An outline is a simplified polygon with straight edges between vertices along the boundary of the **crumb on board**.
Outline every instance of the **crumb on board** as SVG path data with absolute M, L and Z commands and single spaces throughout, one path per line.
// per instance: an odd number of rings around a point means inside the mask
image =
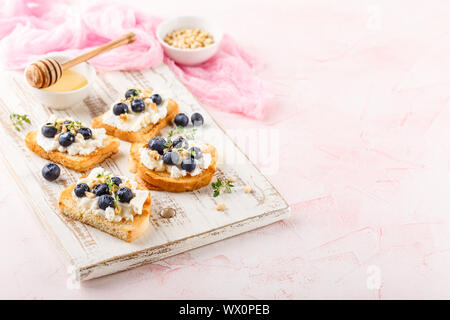
M 227 178 L 227 181 L 230 182 L 235 182 L 236 181 L 235 178 L 231 177 Z
M 252 192 L 252 188 L 251 187 L 247 185 L 247 186 L 244 187 L 244 191 L 245 193 L 249 193 Z
M 226 205 L 222 203 L 220 205 L 219 203 L 216 207 L 217 212 L 218 211 L 222 211 L 226 209 Z

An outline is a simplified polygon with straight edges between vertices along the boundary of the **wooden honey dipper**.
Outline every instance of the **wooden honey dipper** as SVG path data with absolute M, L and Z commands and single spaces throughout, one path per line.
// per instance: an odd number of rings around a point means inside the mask
M 47 58 L 36 61 L 27 67 L 25 71 L 25 76 L 28 83 L 33 87 L 42 89 L 50 86 L 57 82 L 62 77 L 62 72 L 82 62 L 84 62 L 96 56 L 120 46 L 134 42 L 137 36 L 134 33 L 130 32 L 117 39 L 97 48 L 71 60 L 61 63 L 51 58 Z

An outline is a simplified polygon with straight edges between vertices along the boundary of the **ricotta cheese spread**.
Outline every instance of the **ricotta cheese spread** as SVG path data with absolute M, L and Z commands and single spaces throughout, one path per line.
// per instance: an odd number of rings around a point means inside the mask
M 84 213 L 89 212 L 101 216 L 107 220 L 112 222 L 133 221 L 135 215 L 141 215 L 144 204 L 148 196 L 149 192 L 145 190 L 141 190 L 137 189 L 137 183 L 124 176 L 114 176 L 120 178 L 121 182 L 117 187 L 126 187 L 132 190 L 133 197 L 129 203 L 121 202 L 116 200 L 114 207 L 108 207 L 104 210 L 99 207 L 98 202 L 99 197 L 97 197 L 92 193 L 87 191 L 85 196 L 79 198 L 73 191 L 72 194 L 73 198 L 77 203 L 78 208 Z M 109 178 L 113 177 L 113 175 L 101 167 L 97 167 L 92 170 L 88 176 L 79 180 L 77 184 L 86 183 L 91 191 L 95 188 L 96 185 L 103 183 Z
M 151 95 L 160 93 L 155 90 L 151 92 L 147 90 L 136 89 L 137 91 L 137 95 L 124 99 L 122 99 L 113 105 L 102 117 L 102 122 L 109 125 L 124 131 L 136 132 L 150 125 L 156 123 L 161 119 L 165 118 L 167 114 L 168 100 L 169 99 L 163 98 L 159 106 L 151 100 Z M 131 104 L 134 99 L 142 99 L 145 104 L 144 110 L 140 112 L 133 111 Z M 114 106 L 118 103 L 123 103 L 127 105 L 128 111 L 116 116 L 114 112 Z M 160 96 L 163 96 L 161 92 Z
M 74 140 L 70 145 L 64 146 L 60 144 L 59 139 L 60 134 L 69 131 L 67 127 L 63 129 L 61 124 L 65 121 L 74 121 L 70 119 L 59 120 L 53 117 L 48 120 L 47 124 L 51 124 L 56 128 L 57 132 L 53 137 L 48 137 L 44 136 L 42 130 L 38 132 L 36 140 L 38 145 L 43 148 L 46 152 L 57 151 L 62 152 L 66 152 L 70 155 L 88 155 L 100 148 L 104 146 L 105 140 L 107 137 L 106 130 L 102 128 L 96 129 L 90 129 L 91 138 L 87 139 L 80 133 L 76 133 L 76 128 L 72 129 Z M 78 127 L 83 127 L 80 122 Z
M 167 148 L 165 152 L 169 151 L 178 153 L 179 157 L 178 161 L 174 164 L 166 164 L 163 159 L 163 155 L 160 155 L 157 151 L 152 150 L 147 147 L 140 148 L 139 152 L 140 158 L 140 162 L 149 169 L 159 172 L 168 172 L 171 177 L 177 178 L 187 176 L 194 176 L 199 175 L 202 171 L 210 166 L 212 162 L 212 156 L 208 149 L 208 145 L 201 141 L 195 139 L 192 134 L 186 134 L 185 130 L 181 128 L 177 128 L 169 134 L 169 138 L 163 139 L 166 143 Z M 175 146 L 170 146 L 170 144 L 180 138 L 180 137 L 186 139 L 188 146 L 187 148 L 178 148 Z M 195 165 L 195 168 L 191 171 L 184 170 L 182 161 L 188 158 L 191 159 Z M 193 148 L 198 148 L 201 152 L 201 157 L 195 159 L 192 152 Z

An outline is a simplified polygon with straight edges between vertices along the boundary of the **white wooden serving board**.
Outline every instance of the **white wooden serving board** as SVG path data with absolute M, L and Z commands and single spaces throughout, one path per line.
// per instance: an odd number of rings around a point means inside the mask
M 1 157 L 22 191 L 24 199 L 28 201 L 36 214 L 75 268 L 79 280 L 88 280 L 149 263 L 251 230 L 287 218 L 291 209 L 277 191 L 219 127 L 195 98 L 181 83 L 165 64 L 156 68 L 140 72 L 112 72 L 99 75 L 91 95 L 75 108 L 64 111 L 56 111 L 40 105 L 26 88 L 22 74 L 14 72 L 5 73 L 1 76 L 0 115 L 0 150 Z M 191 192 L 179 194 L 152 191 L 152 208 L 151 223 L 147 232 L 134 242 L 128 243 L 62 215 L 57 208 L 59 194 L 68 185 L 76 182 L 80 174 L 61 166 L 61 177 L 55 182 L 46 182 L 41 175 L 41 169 L 48 161 L 40 158 L 26 148 L 23 141 L 27 131 L 37 128 L 53 113 L 63 116 L 70 116 L 90 126 L 92 118 L 101 114 L 129 87 L 134 85 L 146 88 L 158 88 L 163 90 L 179 103 L 180 111 L 189 114 L 198 111 L 205 117 L 205 124 L 200 130 L 199 134 L 216 146 L 220 156 L 215 177 L 232 177 L 236 179 L 232 193 L 213 198 L 210 186 Z M 113 173 L 130 176 L 127 163 L 130 144 L 122 141 L 119 153 L 104 162 L 102 166 Z M 15 131 L 8 118 L 11 112 L 30 115 L 32 123 L 20 132 Z M 178 212 L 174 218 L 166 219 L 161 217 L 158 212 L 164 207 L 173 207 Z M 215 210 L 217 203 L 226 203 L 227 209 L 223 212 Z M 244 185 L 252 186 L 253 192 L 248 194 L 243 192 Z

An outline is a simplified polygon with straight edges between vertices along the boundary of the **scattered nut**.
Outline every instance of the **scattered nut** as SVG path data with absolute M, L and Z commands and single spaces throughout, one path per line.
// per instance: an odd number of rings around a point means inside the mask
M 251 187 L 247 185 L 247 186 L 244 187 L 244 191 L 245 193 L 249 193 L 252 192 L 252 188 Z
M 164 208 L 160 211 L 160 215 L 164 218 L 168 218 L 167 219 L 174 217 L 176 213 L 175 209 L 168 207 L 169 208 Z
M 127 113 L 124 113 L 120 114 L 119 118 L 123 121 L 127 121 L 128 120 L 128 116 Z
M 220 204 L 219 204 L 216 206 L 216 210 L 219 211 L 224 211 L 226 209 L 226 205 L 222 203 Z
M 86 197 L 91 199 L 95 198 L 95 196 L 92 192 L 88 192 L 86 191 L 85 193 Z
M 179 153 L 184 159 L 184 157 L 188 157 L 190 154 L 188 150 L 183 149 L 180 153 L 180 150 Z
M 158 152 L 154 150 L 149 150 L 149 156 L 151 159 L 156 161 L 159 160 L 160 157 Z
M 163 41 L 174 47 L 182 49 L 195 49 L 205 47 L 213 44 L 214 42 L 212 35 L 200 29 L 195 29 L 185 28 L 183 29 L 176 30 L 166 35 Z

